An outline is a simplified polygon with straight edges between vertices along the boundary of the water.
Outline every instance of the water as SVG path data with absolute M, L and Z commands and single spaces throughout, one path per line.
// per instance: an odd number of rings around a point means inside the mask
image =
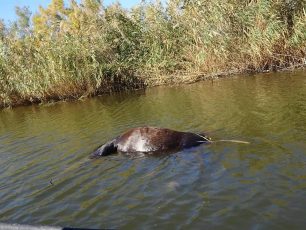
M 306 84 L 305 71 L 290 73 L 278 73 L 244 77 L 238 77 L 174 87 L 159 87 L 143 91 L 98 97 L 81 101 L 22 107 L 0 111 L 0 222 L 27 224 L 35 224 L 95 228 L 152 229 L 178 229 L 193 228 L 218 229 L 302 229 L 306 224 Z M 208 131 L 213 139 L 237 139 L 251 142 L 251 144 L 220 143 L 193 148 L 169 155 L 149 156 L 129 156 L 118 154 L 95 160 L 88 160 L 88 155 L 98 146 L 129 128 L 142 125 L 150 125 L 195 132 Z M 54 186 L 48 182 L 53 178 Z

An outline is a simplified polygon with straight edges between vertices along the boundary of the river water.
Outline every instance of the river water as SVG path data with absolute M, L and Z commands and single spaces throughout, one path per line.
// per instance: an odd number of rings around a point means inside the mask
M 183 229 L 187 228 L 226 229 L 300 229 L 306 225 L 306 71 L 267 74 L 253 76 L 235 77 L 174 87 L 158 87 L 141 91 L 108 95 L 80 101 L 21 107 L 0 111 L 0 222 L 40 225 L 49 225 L 93 228 L 152 229 Z M 200 146 L 168 155 L 149 156 L 117 154 L 90 161 L 87 156 L 99 145 L 111 139 L 129 128 L 142 125 L 149 125 L 196 132 L 208 131 L 213 139 L 235 139 L 249 141 L 251 144 L 221 143 Z

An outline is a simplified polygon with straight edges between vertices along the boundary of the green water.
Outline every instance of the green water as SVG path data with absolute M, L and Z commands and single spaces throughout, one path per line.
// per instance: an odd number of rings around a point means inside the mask
M 30 106 L 0 111 L 0 222 L 26 224 L 97 228 L 144 229 L 204 229 L 302 229 L 306 224 L 306 72 L 300 71 L 292 73 L 279 73 L 242 77 L 238 77 L 174 87 L 159 87 L 141 91 L 93 98 L 84 101 L 57 103 L 52 105 Z M 129 156 L 118 154 L 96 160 L 87 160 L 88 155 L 98 146 L 129 128 L 142 125 L 150 125 L 195 132 L 209 131 L 212 139 L 237 139 L 252 142 L 249 144 L 221 143 L 196 147 L 169 155 L 149 156 Z M 53 187 L 49 182 L 51 178 L 55 179 Z

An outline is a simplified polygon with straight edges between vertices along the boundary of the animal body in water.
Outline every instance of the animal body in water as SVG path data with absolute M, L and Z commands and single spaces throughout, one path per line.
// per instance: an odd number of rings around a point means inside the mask
M 199 134 L 188 132 L 182 132 L 164 128 L 150 127 L 138 127 L 129 130 L 112 140 L 106 143 L 100 147 L 93 153 L 92 152 L 91 158 L 94 158 L 102 156 L 106 156 L 116 152 L 131 153 L 141 152 L 146 153 L 177 151 L 188 148 L 211 142 L 210 139 L 203 134 Z
M 182 132 L 164 128 L 150 127 L 138 127 L 129 130 L 121 135 L 110 141 L 106 143 L 97 149 L 91 154 L 90 158 L 95 158 L 109 155 L 117 152 L 130 153 L 135 153 L 139 152 L 146 153 L 160 153 L 178 151 L 183 149 L 188 148 L 194 147 L 202 144 L 206 144 L 220 142 L 231 142 L 236 143 L 249 144 L 249 142 L 242 141 L 236 140 L 219 140 L 213 141 L 203 133 L 199 134 L 188 132 Z M 57 178 L 61 178 L 61 175 L 66 175 L 71 170 L 71 166 L 57 177 Z M 53 179 L 51 179 L 49 184 L 53 185 Z M 81 162 L 77 166 L 81 165 L 85 162 Z M 72 168 L 73 170 L 76 166 L 73 166 Z

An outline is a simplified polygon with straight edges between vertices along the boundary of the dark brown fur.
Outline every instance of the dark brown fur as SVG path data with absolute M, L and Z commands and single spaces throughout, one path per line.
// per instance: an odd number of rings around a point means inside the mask
M 197 146 L 201 144 L 210 142 L 208 138 L 203 135 L 201 135 L 189 132 L 182 132 L 168 129 L 164 128 L 150 127 L 138 127 L 129 130 L 113 140 L 108 142 L 97 149 L 91 156 L 94 157 L 105 156 L 114 153 L 118 151 L 127 153 L 142 152 L 158 152 L 177 151 L 186 148 Z

